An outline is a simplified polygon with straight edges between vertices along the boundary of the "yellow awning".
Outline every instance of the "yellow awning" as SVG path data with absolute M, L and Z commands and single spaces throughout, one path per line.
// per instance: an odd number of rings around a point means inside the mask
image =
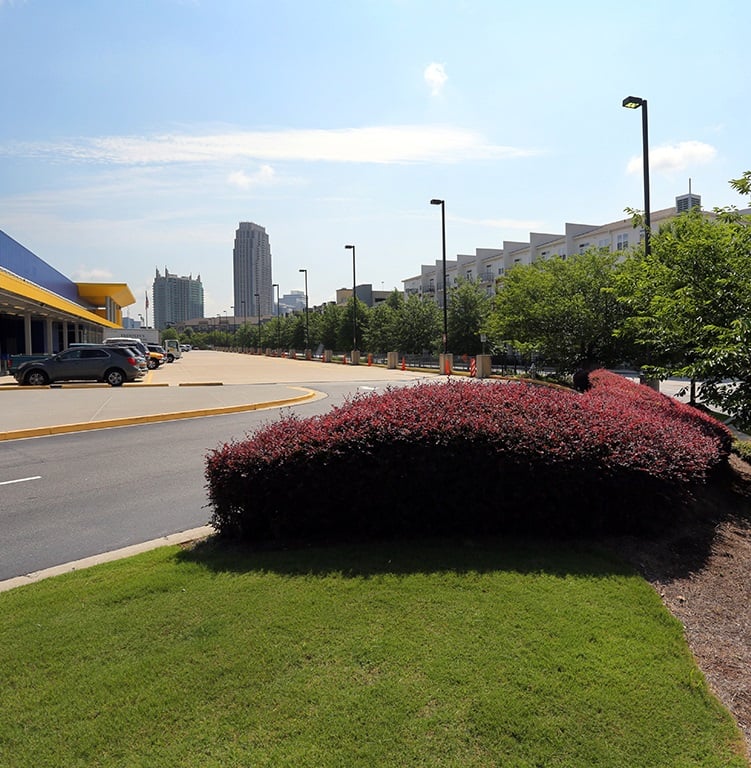
M 0 290 L 18 296 L 20 300 L 25 300 L 40 304 L 80 319 L 85 320 L 100 326 L 108 328 L 120 328 L 121 326 L 106 319 L 92 311 L 88 310 L 77 304 L 6 271 L 0 269 Z M 125 287 L 128 294 L 133 304 L 132 293 Z

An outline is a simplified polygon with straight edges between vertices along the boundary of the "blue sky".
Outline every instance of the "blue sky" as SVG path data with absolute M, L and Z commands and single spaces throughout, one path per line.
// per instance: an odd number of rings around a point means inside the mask
M 441 256 L 440 208 L 428 205 L 431 198 L 446 199 L 447 256 L 501 246 L 504 240 L 527 240 L 529 232 L 562 232 L 566 221 L 597 225 L 625 217 L 625 207 L 642 208 L 641 113 L 621 108 L 623 97 L 634 95 L 648 99 L 652 209 L 666 208 L 691 185 L 706 207 L 747 204 L 727 184 L 751 166 L 747 34 L 751 26 L 751 4 L 737 0 L 634 2 L 454 0 L 0 0 L 0 228 L 74 280 L 127 281 L 137 299 L 129 315 L 140 315 L 156 269 L 202 277 L 207 315 L 232 314 L 232 245 L 238 221 L 253 221 L 268 229 L 275 277 L 283 294 L 304 288 L 299 268 L 308 268 L 311 305 L 334 299 L 336 289 L 352 285 L 352 261 L 345 244 L 357 245 L 357 280 L 389 291 Z

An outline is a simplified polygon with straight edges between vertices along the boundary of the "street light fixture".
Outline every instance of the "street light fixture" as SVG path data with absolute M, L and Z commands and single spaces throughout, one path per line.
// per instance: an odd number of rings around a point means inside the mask
M 353 348 L 352 346 L 353 353 L 357 348 L 357 316 L 356 279 L 356 250 L 355 245 L 344 245 L 345 249 L 351 249 L 352 251 L 353 290 Z
M 648 115 L 647 100 L 640 97 L 632 96 L 627 96 L 622 103 L 623 108 L 636 109 L 641 108 L 642 112 L 643 163 L 644 202 L 645 214 L 644 220 L 645 226 L 645 256 L 651 255 L 651 230 L 649 168 L 648 145 Z
M 272 288 L 276 288 L 276 301 L 277 329 L 277 349 L 280 353 L 281 349 L 281 335 L 280 316 L 279 293 L 279 284 L 272 284 Z
M 442 237 L 442 264 L 443 286 L 443 350 L 444 354 L 448 354 L 448 319 L 447 296 L 446 254 L 445 216 L 445 201 L 441 199 L 430 199 L 430 205 L 441 205 Z
M 305 287 L 305 339 L 306 349 L 310 349 L 309 336 L 309 311 L 308 288 L 308 271 L 306 268 L 302 268 L 298 272 L 304 273 Z

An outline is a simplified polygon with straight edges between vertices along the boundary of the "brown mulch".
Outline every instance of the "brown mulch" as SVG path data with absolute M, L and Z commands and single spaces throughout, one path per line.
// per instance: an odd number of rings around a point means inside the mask
M 689 647 L 713 691 L 734 716 L 746 738 L 747 748 L 751 754 L 751 591 L 747 582 L 751 567 L 751 466 L 733 455 L 726 470 L 697 501 L 697 519 L 656 540 L 620 539 L 613 544 L 621 555 L 633 563 L 658 592 L 667 608 L 682 622 Z

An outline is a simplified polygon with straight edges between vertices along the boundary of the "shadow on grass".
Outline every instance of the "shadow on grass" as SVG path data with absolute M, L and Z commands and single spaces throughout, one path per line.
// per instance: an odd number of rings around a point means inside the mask
M 215 572 L 268 572 L 285 575 L 338 575 L 347 578 L 366 578 L 384 574 L 408 575 L 420 573 L 483 573 L 501 571 L 524 573 L 546 573 L 561 577 L 572 575 L 602 577 L 615 574 L 624 575 L 634 572 L 629 565 L 605 550 L 595 542 L 535 540 L 530 538 L 492 538 L 464 540 L 432 539 L 353 541 L 309 544 L 294 542 L 265 547 L 256 547 L 229 542 L 214 536 L 181 551 L 178 556 L 181 561 L 195 563 Z

